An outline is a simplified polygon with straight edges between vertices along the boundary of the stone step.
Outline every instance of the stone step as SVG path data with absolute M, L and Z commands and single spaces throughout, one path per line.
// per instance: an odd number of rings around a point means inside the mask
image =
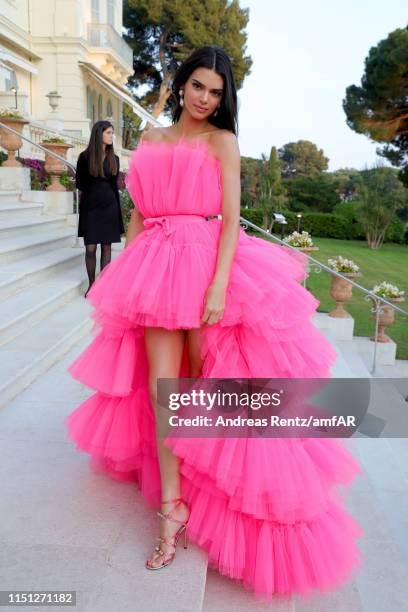
M 0 359 L 2 366 L 0 373 L 0 405 L 3 405 L 16 396 L 34 380 L 60 359 L 79 339 L 91 329 L 93 323 L 89 316 L 90 306 L 82 295 L 60 307 L 30 329 L 0 347 Z
M 0 217 L 0 237 L 2 241 L 9 238 L 22 238 L 28 235 L 33 235 L 38 232 L 50 231 L 51 232 L 66 226 L 65 217 L 63 216 L 51 215 L 38 215 L 34 216 L 30 214 L 25 216 L 19 214 L 16 216 Z
M 43 205 L 40 203 L 34 203 L 18 202 L 14 203 L 8 202 L 3 204 L 2 205 L 0 201 L 0 223 L 5 219 L 37 215 L 42 215 Z
M 5 264 L 18 261 L 24 259 L 32 258 L 39 254 L 48 252 L 66 247 L 72 246 L 75 240 L 75 235 L 72 228 L 62 226 L 54 228 L 52 231 L 46 230 L 39 232 L 29 233 L 23 236 L 11 236 L 1 241 L 0 248 L 0 264 Z
M 83 247 L 65 247 L 37 254 L 35 257 L 23 259 L 0 267 L 0 301 L 11 295 L 48 277 L 55 275 L 61 276 L 64 272 L 78 265 L 84 261 L 84 251 Z
M 77 266 L 64 274 L 62 278 L 47 278 L 34 285 L 7 298 L 0 303 L 0 347 L 19 335 L 28 331 L 36 324 L 46 318 L 53 312 L 66 303 L 83 294 L 87 286 L 85 266 Z
M 4 190 L 0 189 L 0 209 L 3 205 L 7 205 L 10 203 L 16 203 L 20 201 L 21 192 L 14 190 Z
M 377 342 L 376 357 L 376 372 L 379 365 L 389 365 L 393 366 L 395 362 L 397 350 L 397 344 L 392 340 L 386 343 Z M 368 337 L 355 336 L 353 340 L 357 347 L 360 355 L 365 363 L 369 364 L 368 366 L 371 370 L 373 361 L 375 346 L 375 342 Z M 408 323 L 408 317 L 406 322 Z
M 331 373 L 334 378 L 354 378 L 355 376 L 352 371 L 349 367 L 338 345 L 333 333 L 331 329 L 325 328 L 319 328 L 322 333 L 329 341 L 331 343 L 337 354 L 337 358 L 333 366 L 332 365 Z M 314 320 L 312 317 L 312 323 Z
M 7 279 L 9 286 L 17 290 L 5 295 L 0 305 L 0 360 L 6 364 L 0 376 L 0 386 L 3 402 L 16 395 L 54 362 L 92 327 L 93 322 L 89 315 L 92 306 L 84 299 L 84 292 L 88 284 L 84 259 L 84 248 L 76 249 L 75 261 L 70 260 L 50 259 L 53 252 L 46 253 L 45 261 L 42 253 L 34 257 L 35 265 L 29 272 L 27 283 L 24 277 L 17 277 Z M 30 259 L 1 267 L 0 274 L 5 269 L 15 275 L 17 263 L 23 266 L 33 264 Z M 112 260 L 116 258 L 121 251 L 113 248 Z M 100 273 L 100 264 L 97 258 L 96 274 Z
M 327 330 L 331 332 L 334 339 L 347 340 L 352 340 L 354 332 L 354 320 L 351 316 L 344 318 L 332 317 L 325 313 L 318 312 L 314 315 L 314 319 L 317 326 L 323 330 Z
M 344 340 L 340 340 L 336 340 L 336 345 L 339 349 L 349 368 L 353 373 L 355 377 L 364 378 L 373 378 L 367 366 L 364 362 L 362 358 L 354 341 Z

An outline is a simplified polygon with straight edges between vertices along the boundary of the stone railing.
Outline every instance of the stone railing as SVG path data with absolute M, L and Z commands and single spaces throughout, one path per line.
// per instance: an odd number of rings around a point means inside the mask
M 68 154 L 68 160 L 75 164 L 79 155 L 88 145 L 89 140 L 85 138 L 73 135 L 64 131 L 58 131 L 50 129 L 36 122 L 30 122 L 27 126 L 24 132 L 34 144 L 41 144 L 42 140 L 55 137 L 61 137 L 72 146 Z M 115 153 L 119 156 L 122 170 L 126 170 L 128 163 L 133 151 L 115 145 Z M 41 159 L 41 153 L 38 147 L 25 145 L 22 151 L 22 155 Z

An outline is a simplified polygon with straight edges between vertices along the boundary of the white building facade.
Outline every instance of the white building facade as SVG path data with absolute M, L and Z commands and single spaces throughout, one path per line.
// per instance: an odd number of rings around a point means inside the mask
M 100 119 L 110 119 L 114 125 L 117 145 L 121 144 L 123 102 L 127 101 L 140 116 L 151 116 L 140 108 L 123 86 L 133 71 L 133 52 L 122 36 L 123 0 L 0 0 L 0 106 L 17 107 L 34 123 L 51 128 L 56 125 L 67 134 L 82 140 L 88 138 L 93 122 Z M 47 95 L 56 91 L 59 97 L 57 111 L 52 113 Z

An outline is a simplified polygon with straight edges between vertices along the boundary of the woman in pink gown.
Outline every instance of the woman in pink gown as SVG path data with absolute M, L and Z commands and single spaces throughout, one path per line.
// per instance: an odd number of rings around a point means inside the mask
M 338 438 L 220 438 L 168 437 L 160 441 L 156 430 L 157 378 L 328 378 L 337 353 L 310 320 L 320 302 L 299 283 L 307 276 L 303 254 L 246 234 L 239 224 L 240 196 L 239 152 L 236 137 L 236 93 L 230 59 L 220 47 L 206 46 L 194 52 L 179 68 L 172 87 L 177 100 L 172 127 L 151 129 L 132 155 L 126 184 L 135 206 L 124 251 L 103 270 L 86 297 L 93 306 L 93 340 L 68 368 L 74 378 L 96 391 L 67 417 L 68 434 L 80 450 L 90 453 L 92 467 L 120 480 L 135 480 L 148 506 L 161 509 L 159 544 L 146 562 L 147 569 L 161 569 L 173 560 L 179 535 L 187 535 L 207 551 L 209 566 L 234 579 L 261 598 L 298 593 L 305 598 L 334 589 L 354 577 L 362 562 L 356 540 L 364 532 L 344 507 L 337 490 L 352 482 L 362 469 Z

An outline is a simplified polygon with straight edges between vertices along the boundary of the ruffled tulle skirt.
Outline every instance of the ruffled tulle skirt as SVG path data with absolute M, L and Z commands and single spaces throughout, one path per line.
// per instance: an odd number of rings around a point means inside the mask
M 173 329 L 200 328 L 202 378 L 327 378 L 337 355 L 334 348 L 310 320 L 320 302 L 299 283 L 305 278 L 305 255 L 245 234 L 242 229 L 230 273 L 224 318 L 217 324 L 200 326 L 206 292 L 215 271 L 221 220 L 203 220 L 171 226 L 154 225 L 140 234 L 100 275 L 87 296 L 93 307 L 93 340 L 68 368 L 74 378 L 96 391 L 67 417 L 68 434 L 80 450 L 90 453 L 92 467 L 120 480 L 135 480 L 148 505 L 160 506 L 160 481 L 154 413 L 149 396 L 147 359 L 144 342 L 144 326 L 157 326 Z M 164 442 L 180 459 L 182 494 L 192 510 L 187 533 L 208 552 L 209 566 L 238 581 L 260 597 L 298 593 L 306 598 L 317 592 L 327 592 L 353 578 L 363 564 L 357 540 L 364 532 L 344 507 L 344 492 L 362 469 L 340 440 L 321 438 L 168 438 Z M 188 353 L 185 345 L 179 376 L 189 377 Z

